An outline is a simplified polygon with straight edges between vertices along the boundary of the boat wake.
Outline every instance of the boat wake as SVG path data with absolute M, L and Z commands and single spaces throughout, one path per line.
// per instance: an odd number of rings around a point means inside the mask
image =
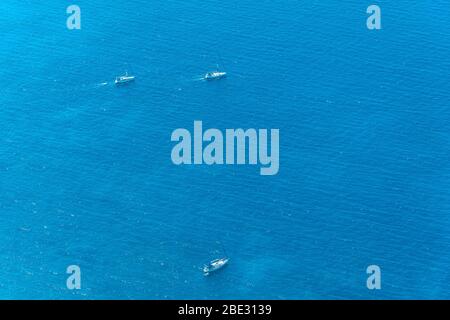
M 196 81 L 194 82 L 201 81 L 205 81 L 205 80 L 204 76 L 199 76 L 197 77 L 192 79 L 192 81 Z
M 110 83 L 106 82 L 104 82 L 96 84 L 96 87 L 101 87 L 106 86 Z

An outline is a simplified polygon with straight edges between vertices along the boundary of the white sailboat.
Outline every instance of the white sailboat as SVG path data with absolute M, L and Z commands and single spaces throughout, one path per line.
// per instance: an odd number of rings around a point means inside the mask
M 218 66 L 217 67 L 216 71 L 207 72 L 205 76 L 204 75 L 204 79 L 209 81 L 212 80 L 216 80 L 224 78 L 227 76 L 227 73 L 223 71 L 218 71 L 220 70 Z
M 211 273 L 216 271 L 224 267 L 229 262 L 229 258 L 225 257 L 222 258 L 213 260 L 208 264 L 203 267 L 203 272 L 205 276 L 207 276 Z
M 131 82 L 135 80 L 135 76 L 129 76 L 127 71 L 126 74 L 123 76 L 116 77 L 115 82 L 116 86 L 117 85 L 123 84 Z
M 224 249 L 222 242 L 221 244 L 224 255 L 222 258 L 211 260 L 206 266 L 205 264 L 202 270 L 203 270 L 204 276 L 208 276 L 210 273 L 215 272 L 221 269 L 227 265 L 229 263 L 230 259 L 227 254 L 225 248 Z

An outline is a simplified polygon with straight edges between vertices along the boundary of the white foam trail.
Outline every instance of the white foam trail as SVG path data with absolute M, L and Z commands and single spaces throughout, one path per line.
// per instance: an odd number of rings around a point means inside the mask
M 193 81 L 204 81 L 205 80 L 203 76 L 199 78 L 194 78 Z

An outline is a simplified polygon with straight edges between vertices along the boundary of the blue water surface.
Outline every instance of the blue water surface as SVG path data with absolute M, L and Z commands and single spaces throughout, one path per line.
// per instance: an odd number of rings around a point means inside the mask
M 0 298 L 7 299 L 318 299 L 415 299 L 450 298 L 450 106 L 450 37 L 448 1 L 376 1 L 382 9 L 382 31 L 366 29 L 366 9 L 372 3 L 361 1 L 182 0 L 76 1 L 82 12 L 82 30 L 66 29 L 66 8 L 72 1 L 1 0 L 0 5 L 0 60 L 2 80 L 0 93 Z M 280 128 L 280 172 L 274 176 L 260 176 L 258 166 L 173 166 L 171 159 L 171 132 L 178 127 L 192 130 L 194 120 L 202 120 L 205 128 Z M 199 269 L 206 262 L 225 253 L 231 258 L 230 266 L 213 276 L 205 278 Z M 82 290 L 66 289 L 66 267 L 75 264 L 82 268 Z M 382 290 L 367 290 L 366 266 L 378 264 L 382 271 Z M 205 72 L 218 65 L 229 73 L 228 79 L 210 83 L 199 80 Z M 112 80 L 127 70 L 137 76 L 136 83 L 118 89 Z

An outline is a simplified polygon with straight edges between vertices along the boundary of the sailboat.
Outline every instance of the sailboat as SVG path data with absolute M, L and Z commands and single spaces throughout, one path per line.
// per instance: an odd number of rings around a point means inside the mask
M 222 248 L 223 250 L 225 255 L 221 258 L 212 260 L 206 266 L 205 264 L 202 270 L 203 270 L 204 276 L 208 276 L 210 273 L 215 272 L 221 269 L 227 265 L 229 263 L 230 259 L 229 259 L 225 249 L 222 244 Z
M 131 82 L 135 80 L 135 76 L 129 76 L 127 71 L 126 74 L 123 76 L 116 77 L 115 82 L 116 86 L 117 85 L 123 84 Z
M 216 71 L 207 72 L 205 76 L 204 75 L 204 79 L 208 81 L 212 80 L 216 80 L 224 78 L 227 76 L 227 73 L 223 71 L 218 71 L 220 70 L 217 64 L 217 68 Z
M 207 276 L 211 273 L 216 271 L 222 268 L 226 265 L 227 265 L 230 259 L 226 257 L 223 257 L 223 258 L 212 260 L 209 264 L 204 266 L 203 268 L 203 272 L 205 276 Z

